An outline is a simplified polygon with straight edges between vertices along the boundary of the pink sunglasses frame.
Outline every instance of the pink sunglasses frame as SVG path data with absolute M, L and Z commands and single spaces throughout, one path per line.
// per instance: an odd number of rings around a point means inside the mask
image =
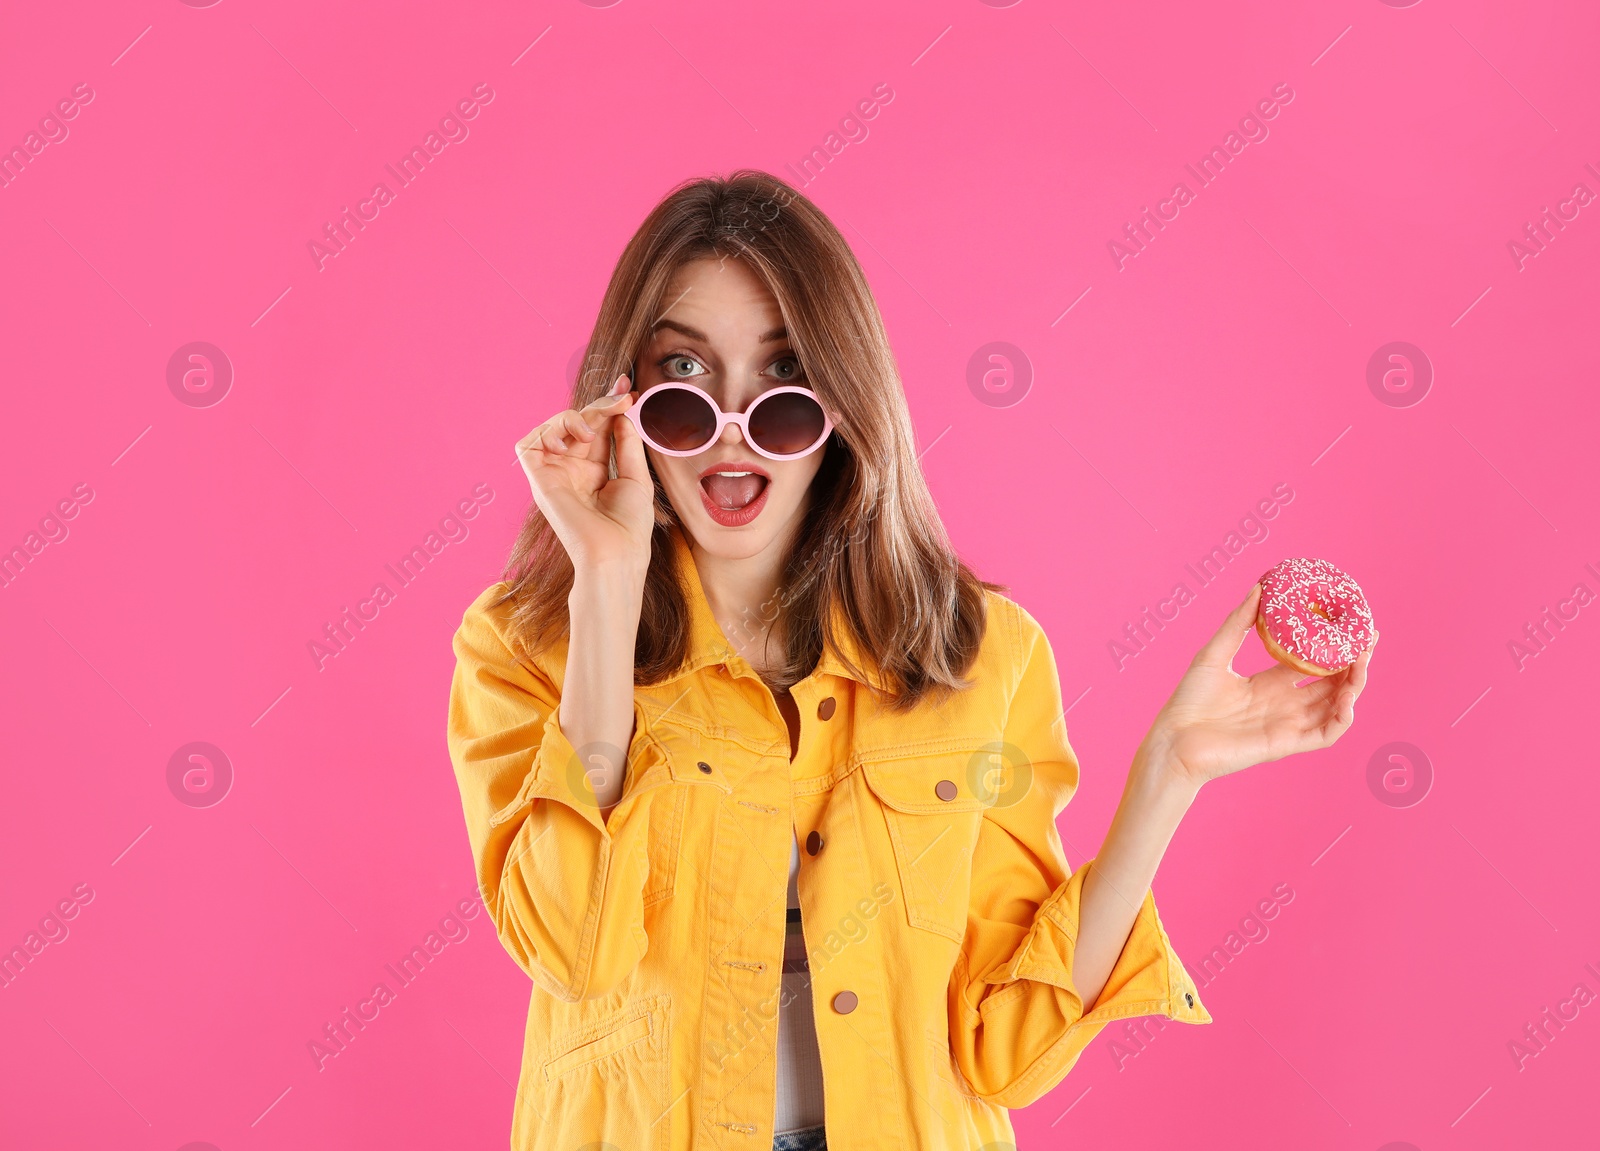
M 665 381 L 651 386 L 641 393 L 623 414 L 634 426 L 643 441 L 661 454 L 674 457 L 690 457 L 704 453 L 719 441 L 727 424 L 739 426 L 743 440 L 757 453 L 767 458 L 780 461 L 797 459 L 813 453 L 826 442 L 834 427 L 831 416 L 814 391 L 795 385 L 785 385 L 761 393 L 744 413 L 728 413 L 723 411 L 712 396 L 703 389 L 680 381 Z M 777 454 L 764 449 L 752 439 L 748 427 L 748 418 L 766 399 L 787 393 L 802 393 L 816 402 L 824 417 L 824 426 L 821 434 L 815 442 L 801 451 L 789 454 Z M 683 390 L 695 393 L 709 405 L 717 420 L 716 428 L 702 447 L 688 451 L 669 449 L 655 442 L 643 429 L 641 412 L 646 401 L 651 395 L 664 390 Z

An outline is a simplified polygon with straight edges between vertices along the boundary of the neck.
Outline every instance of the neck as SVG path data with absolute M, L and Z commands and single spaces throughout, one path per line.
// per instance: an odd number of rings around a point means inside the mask
M 710 554 L 691 538 L 690 549 L 710 611 L 732 647 L 758 671 L 781 659 L 783 640 L 783 625 L 780 608 L 784 591 L 784 561 L 799 521 L 798 515 L 794 524 L 761 551 L 748 557 L 732 558 Z

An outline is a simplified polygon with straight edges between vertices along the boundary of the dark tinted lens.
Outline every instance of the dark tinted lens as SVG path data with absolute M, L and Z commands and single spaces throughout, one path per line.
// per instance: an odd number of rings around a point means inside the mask
M 691 451 L 703 446 L 710 440 L 716 428 L 715 413 L 704 397 L 695 392 L 678 388 L 660 390 L 646 400 L 640 410 L 640 421 L 647 436 L 661 446 L 673 451 Z
M 763 450 L 780 455 L 801 452 L 815 444 L 821 436 L 825 423 L 825 415 L 819 402 L 808 393 L 790 392 L 759 399 L 750 414 L 748 423 L 751 440 Z

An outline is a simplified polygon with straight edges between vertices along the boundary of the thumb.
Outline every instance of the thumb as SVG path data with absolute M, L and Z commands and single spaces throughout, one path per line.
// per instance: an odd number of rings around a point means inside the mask
M 648 464 L 642 441 L 635 426 L 624 414 L 613 417 L 613 433 L 618 477 L 636 481 L 647 487 L 651 486 Z
M 1248 591 L 1242 602 L 1231 611 L 1217 631 L 1198 653 L 1194 661 L 1198 665 L 1222 667 L 1231 667 L 1231 660 L 1243 644 L 1244 639 L 1254 622 L 1258 607 L 1261 588 L 1258 580 Z

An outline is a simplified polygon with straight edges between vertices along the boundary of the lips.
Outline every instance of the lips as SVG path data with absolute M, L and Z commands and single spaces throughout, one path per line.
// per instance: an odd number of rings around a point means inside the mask
M 740 526 L 753 520 L 765 504 L 771 481 L 768 473 L 753 461 L 723 461 L 709 466 L 701 474 L 699 483 L 703 503 L 712 519 L 723 526 Z

